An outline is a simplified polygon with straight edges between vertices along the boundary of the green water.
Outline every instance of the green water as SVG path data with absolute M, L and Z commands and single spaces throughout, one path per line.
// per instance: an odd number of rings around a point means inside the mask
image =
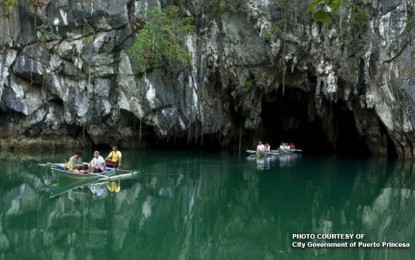
M 330 157 L 286 156 L 280 158 L 256 159 L 235 153 L 159 152 L 145 152 L 123 151 L 124 166 L 132 170 L 141 170 L 137 179 L 120 181 L 121 191 L 112 193 L 103 184 L 102 194 L 93 194 L 88 183 L 77 183 L 52 173 L 50 169 L 37 165 L 49 161 L 63 161 L 69 154 L 22 156 L 0 153 L 0 259 L 280 259 L 415 259 L 415 200 L 414 191 L 415 175 L 412 163 L 390 162 L 383 159 L 355 160 Z M 322 248 L 308 247 L 303 249 L 292 246 L 296 242 L 306 243 L 312 240 L 293 239 L 293 234 L 364 234 L 364 239 L 332 240 L 313 240 L 318 243 L 353 242 L 375 243 L 388 242 L 401 242 L 410 244 L 411 248 Z

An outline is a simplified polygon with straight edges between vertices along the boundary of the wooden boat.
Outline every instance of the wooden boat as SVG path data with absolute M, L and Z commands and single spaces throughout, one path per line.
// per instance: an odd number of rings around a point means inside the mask
M 70 171 L 66 168 L 64 163 L 46 163 L 48 164 L 40 165 L 41 166 L 45 166 L 50 167 L 50 169 L 55 173 L 59 173 L 62 177 L 62 175 L 68 177 L 79 179 L 86 179 L 91 178 L 95 179 L 104 178 L 108 176 L 116 175 L 116 173 L 122 170 L 117 170 L 116 168 L 112 168 L 108 167 L 107 168 L 106 172 L 98 173 L 93 173 L 89 172 L 83 173 L 75 173 Z
M 301 149 L 289 148 L 280 148 L 277 150 L 272 150 L 282 154 L 297 153 L 301 153 L 302 151 Z
M 279 154 L 279 153 L 274 151 L 264 152 L 258 152 L 254 150 L 246 150 L 247 153 L 258 156 L 258 157 L 275 156 Z

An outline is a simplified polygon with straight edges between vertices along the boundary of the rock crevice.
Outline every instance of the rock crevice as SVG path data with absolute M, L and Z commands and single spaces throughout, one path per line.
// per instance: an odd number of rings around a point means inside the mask
M 17 146 L 29 138 L 34 148 L 46 138 L 64 136 L 80 146 L 117 143 L 126 148 L 142 147 L 155 140 L 160 143 L 178 138 L 197 143 L 205 136 L 213 136 L 222 146 L 229 147 L 236 145 L 242 136 L 245 145 L 253 145 L 256 139 L 268 137 L 277 143 L 288 138 L 301 144 L 299 136 L 307 126 L 314 124 L 324 136 L 324 141 L 331 150 L 338 151 L 349 137 L 338 132 L 346 114 L 348 127 L 357 135 L 351 142 L 363 142 L 372 154 L 397 154 L 400 158 L 414 156 L 414 64 L 414 4 L 410 1 L 367 1 L 361 3 L 345 0 L 331 25 L 315 23 L 306 11 L 308 4 L 302 1 L 293 1 L 284 5 L 279 1 L 241 0 L 226 5 L 219 11 L 212 12 L 215 2 L 190 0 L 182 2 L 180 7 L 184 14 L 195 17 L 196 31 L 182 40 L 192 57 L 192 69 L 166 74 L 155 71 L 137 75 L 134 61 L 126 51 L 133 41 L 137 10 L 142 6 L 167 6 L 170 2 L 121 0 L 117 1 L 95 0 L 79 2 L 59 1 L 43 1 L 43 5 L 33 6 L 30 1 L 21 0 L 16 8 L 7 16 L 1 5 L 0 28 L 0 109 L 1 115 L 0 130 L 2 147 Z M 295 101 L 301 109 L 293 113 L 277 103 L 285 103 L 296 96 L 301 98 Z M 273 112 L 286 114 L 272 117 Z M 269 121 L 278 120 L 283 122 L 264 122 L 265 118 Z

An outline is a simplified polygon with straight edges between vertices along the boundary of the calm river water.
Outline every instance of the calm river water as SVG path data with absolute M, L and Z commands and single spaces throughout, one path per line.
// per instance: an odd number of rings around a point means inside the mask
M 70 154 L 39 154 L 28 156 L 6 153 L 0 153 L 0 259 L 227 259 L 415 259 L 415 171 L 412 162 L 389 162 L 384 159 L 355 160 L 332 157 L 311 157 L 303 155 L 289 155 L 259 160 L 234 153 L 207 153 L 171 151 L 159 152 L 123 151 L 124 166 L 128 169 L 141 171 L 136 179 L 120 181 L 118 191 L 108 183 L 94 184 L 72 180 L 53 174 L 50 169 L 37 165 L 49 161 L 62 161 L 69 158 Z M 332 239 L 321 235 L 351 234 L 354 238 Z M 331 248 L 334 246 L 346 246 L 342 248 Z

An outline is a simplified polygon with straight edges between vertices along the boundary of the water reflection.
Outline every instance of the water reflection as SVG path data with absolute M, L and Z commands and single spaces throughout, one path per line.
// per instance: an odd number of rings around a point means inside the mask
M 286 168 L 293 167 L 300 163 L 301 158 L 301 154 L 297 153 L 288 153 L 286 154 L 273 155 L 263 156 L 256 156 L 255 154 L 247 156 L 246 160 L 252 164 L 255 164 L 257 170 L 268 170 L 277 165 L 281 168 Z
M 114 176 L 98 176 L 94 178 L 73 178 L 73 176 L 65 176 L 65 174 L 58 173 L 52 175 L 57 179 L 55 183 L 51 186 L 46 186 L 44 190 L 48 193 L 49 197 L 52 198 L 71 192 L 71 195 L 74 190 L 87 190 L 91 192 L 95 197 L 106 197 L 109 191 L 111 193 L 116 193 L 120 192 L 121 188 L 121 179 L 123 181 L 136 178 L 139 175 L 135 172 L 131 172 L 127 173 L 120 173 Z
M 0 258 L 110 259 L 276 259 L 412 259 L 415 255 L 413 249 L 398 249 L 382 248 L 370 250 L 364 248 L 350 249 L 296 249 L 291 246 L 293 233 L 366 233 L 365 242 L 379 241 L 415 243 L 414 198 L 414 173 L 412 164 L 396 163 L 373 159 L 364 161 L 344 160 L 333 158 L 288 158 L 281 167 L 281 159 L 275 159 L 266 166 L 267 174 L 252 166 L 252 162 L 228 154 L 216 155 L 177 153 L 127 153 L 125 157 L 131 168 L 143 170 L 138 179 L 122 182 L 122 189 L 111 193 L 106 183 L 99 187 L 107 192 L 107 196 L 98 196 L 98 186 L 75 189 L 54 198 L 45 197 L 48 189 L 55 189 L 53 176 L 47 171 L 35 167 L 37 161 L 19 158 L 1 159 L 0 163 L 5 172 L 0 177 Z
M 280 168 L 291 167 L 293 167 L 300 163 L 301 158 L 301 154 L 297 153 L 289 153 L 287 154 L 281 154 L 278 156 L 279 164 Z
M 261 171 L 262 170 L 266 170 L 270 169 L 273 163 L 277 160 L 277 156 L 275 155 L 257 156 L 256 154 L 252 154 L 248 156 L 247 155 L 246 159 L 250 164 L 255 166 L 257 170 Z

